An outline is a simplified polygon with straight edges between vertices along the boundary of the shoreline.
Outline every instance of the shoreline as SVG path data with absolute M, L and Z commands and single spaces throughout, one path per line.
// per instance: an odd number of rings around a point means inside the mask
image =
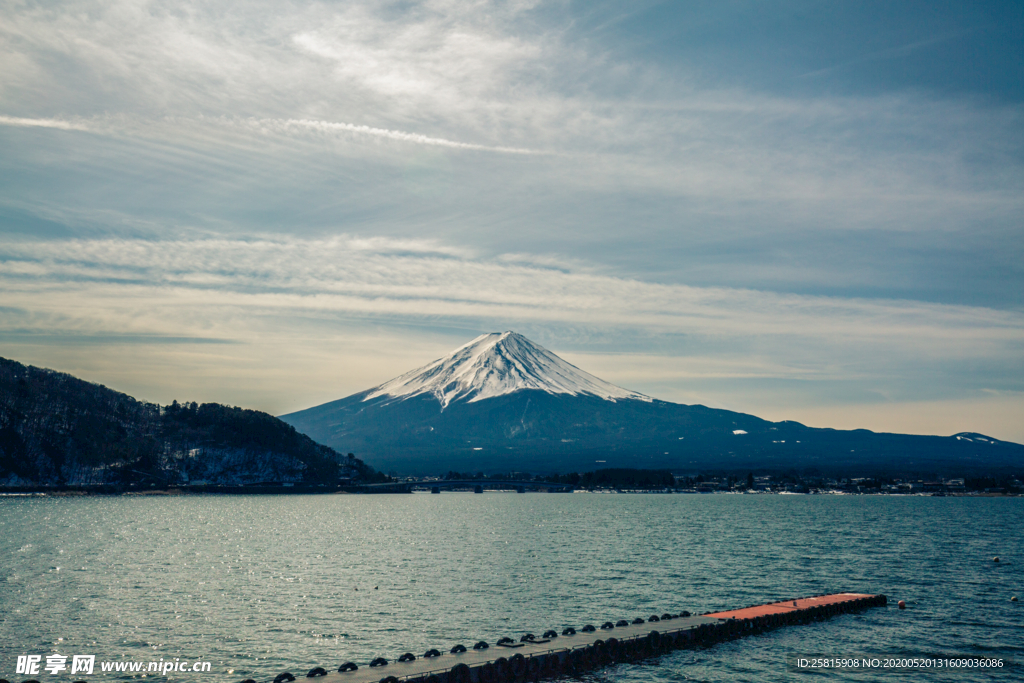
M 323 495 L 332 494 L 355 495 L 378 495 L 399 493 L 394 491 L 368 491 L 360 487 L 333 487 L 317 485 L 271 486 L 186 486 L 135 490 L 107 485 L 91 487 L 72 486 L 56 487 L 0 487 L 0 497 L 25 497 L 148 496 L 237 495 Z M 900 493 L 825 491 L 798 493 L 786 491 L 732 492 L 725 491 L 703 492 L 684 490 L 630 490 L 626 491 L 577 489 L 571 493 L 601 495 L 682 495 L 811 496 L 869 496 L 910 498 L 914 497 L 941 498 L 1019 498 L 1024 494 L 1008 492 Z M 517 493 L 513 490 L 488 490 L 484 493 Z M 425 490 L 400 493 L 404 495 L 430 493 Z M 473 493 L 473 491 L 455 489 L 445 493 Z

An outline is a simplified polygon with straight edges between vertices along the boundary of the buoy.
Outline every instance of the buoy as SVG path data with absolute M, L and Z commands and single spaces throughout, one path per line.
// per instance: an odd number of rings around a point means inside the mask
M 900 610 L 906 609 L 906 605 L 905 601 L 901 600 L 899 601 L 898 601 L 897 605 Z
M 1011 599 L 1012 602 L 1018 602 L 1018 597 L 1016 596 L 1012 596 Z
M 997 556 L 993 558 L 993 562 L 997 562 L 996 563 L 1000 562 L 1000 558 Z

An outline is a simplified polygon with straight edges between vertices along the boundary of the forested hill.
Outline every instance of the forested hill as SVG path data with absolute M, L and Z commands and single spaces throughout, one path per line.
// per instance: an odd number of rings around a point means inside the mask
M 266 413 L 218 404 L 174 403 L 164 408 L 63 373 L 41 369 L 0 358 L 0 486 L 79 485 L 107 484 L 125 486 L 203 484 L 235 486 L 275 483 L 335 484 L 349 480 L 363 482 L 383 481 L 383 477 L 351 454 L 345 456 L 310 439 L 282 421 Z

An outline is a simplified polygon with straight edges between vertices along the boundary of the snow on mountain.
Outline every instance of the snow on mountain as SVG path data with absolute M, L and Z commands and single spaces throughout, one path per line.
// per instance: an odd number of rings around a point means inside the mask
M 507 332 L 484 334 L 442 358 L 387 382 L 369 391 L 364 401 L 382 397 L 404 399 L 423 394 L 434 395 L 444 408 L 456 400 L 478 401 L 528 389 L 545 391 L 550 394 L 589 395 L 612 401 L 630 399 L 650 402 L 652 398 L 613 385 L 583 371 L 519 334 Z

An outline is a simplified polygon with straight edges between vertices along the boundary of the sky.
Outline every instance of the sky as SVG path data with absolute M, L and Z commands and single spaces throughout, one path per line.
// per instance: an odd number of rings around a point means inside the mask
M 1024 5 L 1020 2 L 643 1 L 199 2 L 0 0 L 0 357 L 64 371 L 153 402 L 215 401 L 283 414 L 362 391 L 446 354 L 484 332 L 515 330 L 606 381 L 665 400 L 701 404 L 817 426 L 946 435 L 969 430 L 1024 443 Z

